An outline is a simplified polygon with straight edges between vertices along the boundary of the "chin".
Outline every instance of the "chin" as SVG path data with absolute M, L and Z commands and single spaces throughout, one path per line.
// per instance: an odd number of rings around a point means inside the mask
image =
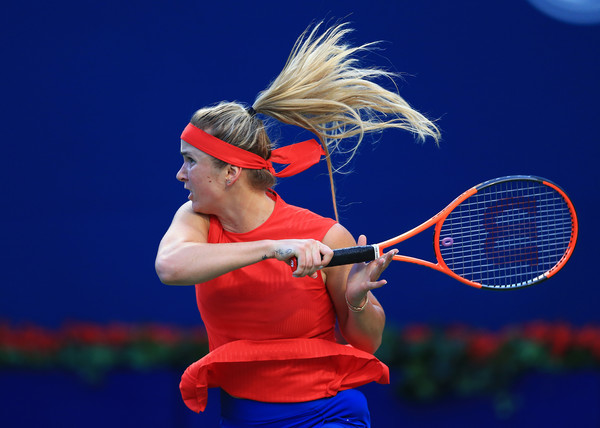
M 206 207 L 202 206 L 200 203 L 193 201 L 192 202 L 192 210 L 197 213 L 205 214 L 209 214 L 207 211 Z

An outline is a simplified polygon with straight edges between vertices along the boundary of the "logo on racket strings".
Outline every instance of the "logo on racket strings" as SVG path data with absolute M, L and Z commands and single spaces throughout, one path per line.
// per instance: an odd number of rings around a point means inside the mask
M 535 216 L 536 212 L 536 199 L 518 196 L 501 199 L 488 207 L 484 215 L 484 227 L 487 234 L 484 246 L 486 257 L 496 265 L 519 264 L 526 263 L 532 266 L 538 266 L 537 227 Z

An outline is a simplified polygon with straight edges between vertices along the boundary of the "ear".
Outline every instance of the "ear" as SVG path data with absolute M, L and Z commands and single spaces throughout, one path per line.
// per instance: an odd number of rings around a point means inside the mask
M 228 186 L 236 182 L 240 177 L 243 169 L 240 167 L 232 165 L 227 165 L 226 168 L 226 173 L 225 177 L 226 181 L 226 185 Z

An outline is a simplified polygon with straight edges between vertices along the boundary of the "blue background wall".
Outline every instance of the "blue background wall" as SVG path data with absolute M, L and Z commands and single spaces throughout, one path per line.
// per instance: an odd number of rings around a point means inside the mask
M 349 172 L 337 180 L 342 223 L 354 234 L 366 233 L 371 242 L 381 241 L 430 217 L 466 188 L 496 176 L 533 173 L 559 183 L 574 201 L 580 220 L 580 238 L 574 255 L 564 270 L 544 285 L 507 293 L 478 291 L 422 267 L 396 264 L 385 273 L 390 285 L 377 292 L 392 324 L 464 322 L 490 328 L 537 319 L 564 320 L 577 325 L 600 322 L 595 262 L 600 233 L 593 223 L 599 206 L 598 137 L 600 54 L 600 25 L 571 25 L 545 15 L 524 0 L 481 1 L 436 1 L 258 2 L 140 1 L 109 1 L 16 2 L 5 6 L 0 33 L 2 37 L 2 180 L 4 184 L 2 282 L 0 290 L 0 317 L 13 322 L 31 321 L 52 327 L 69 320 L 165 322 L 186 325 L 200 324 L 191 287 L 166 287 L 157 280 L 153 265 L 156 248 L 176 209 L 186 200 L 187 193 L 174 176 L 180 165 L 178 136 L 195 109 L 225 99 L 249 103 L 278 74 L 297 36 L 314 20 L 346 18 L 356 30 L 350 38 L 355 44 L 383 39 L 382 50 L 369 56 L 365 61 L 407 74 L 399 85 L 400 92 L 413 106 L 438 120 L 444 138 L 439 149 L 430 142 L 418 144 L 406 133 L 392 131 L 364 144 Z M 324 164 L 282 182 L 276 187 L 287 201 L 333 216 Z M 430 234 L 403 248 L 422 256 L 430 255 Z M 300 130 L 285 129 L 273 136 L 288 144 L 306 137 Z

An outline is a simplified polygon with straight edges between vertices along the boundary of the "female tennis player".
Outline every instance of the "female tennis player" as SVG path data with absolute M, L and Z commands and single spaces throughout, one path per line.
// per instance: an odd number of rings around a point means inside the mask
M 190 193 L 187 201 L 177 212 L 158 249 L 155 268 L 162 283 L 173 285 L 195 284 L 198 307 L 208 334 L 210 352 L 186 370 L 179 385 L 186 405 L 196 412 L 205 410 L 208 388 L 221 387 L 221 427 L 306 427 L 371 426 L 366 398 L 354 388 L 370 382 L 389 383 L 389 369 L 373 355 L 381 342 L 385 319 L 384 311 L 371 291 L 387 283 L 379 278 L 396 251 L 390 251 L 371 263 L 327 268 L 334 248 L 357 245 L 351 234 L 336 221 L 286 203 L 273 189 L 277 177 L 291 176 L 315 164 L 324 156 L 328 165 L 334 203 L 331 154 L 339 149 L 339 141 L 355 136 L 352 153 L 365 133 L 390 128 L 403 128 L 423 139 L 430 135 L 437 141 L 439 134 L 435 124 L 409 106 L 397 93 L 385 89 L 373 80 L 394 77 L 386 71 L 360 67 L 355 57 L 371 47 L 370 43 L 355 48 L 343 43 L 349 29 L 344 23 L 321 31 L 321 23 L 302 33 L 280 75 L 256 99 L 251 108 L 230 101 L 196 111 L 181 136 L 183 164 L 176 176 Z M 260 114 L 311 131 L 320 141 L 311 140 L 274 149 Z M 336 319 L 348 345 L 335 342 Z M 276 173 L 273 162 L 288 166 Z M 359 236 L 358 245 L 366 244 L 366 236 Z M 290 260 L 297 261 L 292 272 Z

